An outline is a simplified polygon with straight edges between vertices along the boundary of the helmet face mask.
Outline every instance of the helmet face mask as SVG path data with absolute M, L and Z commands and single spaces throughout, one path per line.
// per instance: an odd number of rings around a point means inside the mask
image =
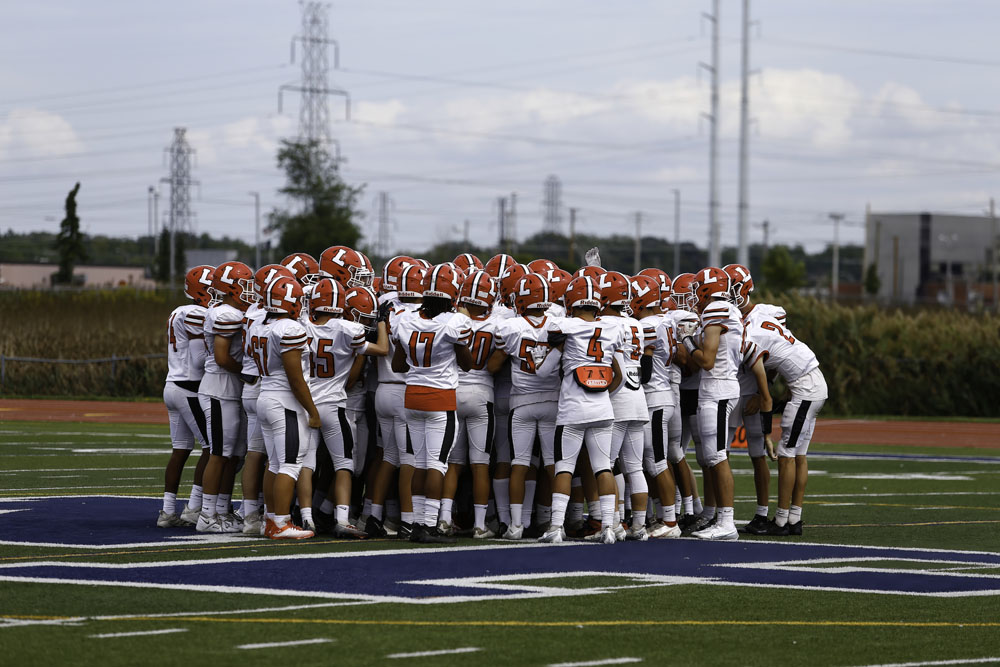
M 754 283 L 749 271 L 744 265 L 738 264 L 730 264 L 723 269 L 729 277 L 731 284 L 730 291 L 731 299 L 736 306 L 741 309 L 748 305 L 751 300 L 751 295 L 754 290 Z

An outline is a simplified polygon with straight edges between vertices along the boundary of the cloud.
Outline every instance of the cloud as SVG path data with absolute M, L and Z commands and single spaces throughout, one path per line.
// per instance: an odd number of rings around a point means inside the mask
M 11 111 L 0 123 L 0 156 L 6 159 L 17 158 L 31 158 L 70 155 L 81 152 L 84 147 L 70 123 L 58 114 L 38 109 L 18 108 Z

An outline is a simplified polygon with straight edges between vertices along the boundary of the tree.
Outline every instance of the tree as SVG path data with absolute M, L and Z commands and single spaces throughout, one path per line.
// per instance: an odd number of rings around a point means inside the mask
M 881 281 L 878 273 L 876 264 L 873 263 L 868 266 L 865 273 L 863 286 L 866 293 L 873 296 L 878 294 L 881 286 Z
M 59 255 L 59 268 L 54 277 L 55 282 L 61 284 L 72 284 L 75 263 L 87 260 L 87 254 L 84 245 L 83 235 L 80 231 L 80 220 L 76 212 L 77 206 L 76 197 L 81 185 L 78 181 L 68 194 L 65 203 L 65 217 L 60 224 L 60 230 L 54 245 Z
M 762 265 L 762 270 L 765 285 L 768 289 L 778 292 L 787 291 L 804 285 L 805 269 L 804 262 L 794 260 L 786 246 L 776 246 L 769 251 Z
M 286 172 L 286 185 L 278 191 L 299 204 L 296 214 L 288 210 L 275 209 L 269 214 L 268 232 L 280 232 L 279 253 L 306 252 L 318 258 L 322 251 L 333 245 L 356 246 L 362 234 L 354 219 L 363 215 L 354 208 L 364 187 L 351 187 L 341 179 L 336 161 L 319 141 L 283 141 L 277 155 L 278 166 Z

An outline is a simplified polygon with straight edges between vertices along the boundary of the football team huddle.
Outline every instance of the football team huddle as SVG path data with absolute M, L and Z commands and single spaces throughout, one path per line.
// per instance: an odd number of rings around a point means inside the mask
M 729 452 L 737 428 L 743 426 L 754 473 L 757 509 L 744 531 L 760 535 L 800 535 L 808 467 L 806 456 L 817 416 L 827 397 L 827 386 L 814 353 L 787 328 L 782 307 L 753 302 L 754 283 L 747 267 L 736 264 L 671 277 L 654 267 L 631 276 L 601 268 L 596 248 L 588 253 L 588 265 L 571 274 L 545 258 L 522 264 L 502 253 L 485 263 L 468 252 L 439 265 L 401 255 L 387 261 L 379 278 L 364 253 L 334 245 L 316 259 L 302 252 L 254 270 L 239 261 L 193 268 L 186 274 L 185 293 L 193 302 L 174 309 L 168 321 L 168 373 L 164 392 L 172 442 L 158 527 L 193 526 L 202 533 L 238 533 L 275 539 L 304 539 L 321 532 L 344 538 L 396 537 L 422 543 L 453 543 L 457 536 L 560 542 L 570 537 L 602 542 L 690 536 L 708 540 L 738 540 Z M 788 390 L 777 446 L 770 438 L 773 406 L 768 381 L 780 374 Z M 202 449 L 188 503 L 176 500 L 182 472 L 196 441 Z M 777 510 L 769 520 L 770 459 L 778 461 Z M 701 491 L 685 455 L 692 441 L 703 483 Z M 232 503 L 236 474 L 241 476 L 242 501 L 237 512 Z

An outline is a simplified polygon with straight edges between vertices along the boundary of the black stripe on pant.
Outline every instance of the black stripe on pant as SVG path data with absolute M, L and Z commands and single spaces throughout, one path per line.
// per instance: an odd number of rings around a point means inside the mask
M 797 446 L 797 442 L 811 406 L 811 401 L 807 400 L 803 400 L 799 406 L 794 417 L 788 442 L 787 449 L 793 449 Z
M 724 451 L 728 444 L 728 420 L 727 409 L 728 399 L 718 401 L 717 428 L 717 451 Z
M 562 460 L 562 447 L 563 425 L 557 425 L 555 430 L 554 443 L 554 453 L 553 457 L 555 462 L 558 462 Z
M 652 415 L 652 443 L 654 459 L 657 463 L 665 459 L 665 454 L 663 436 L 663 409 L 655 409 Z
M 414 454 L 410 432 L 407 424 L 405 427 L 406 441 L 406 445 L 405 450 L 407 454 Z
M 350 424 L 346 413 L 346 409 L 342 407 L 338 407 L 338 419 L 340 424 L 342 435 L 344 456 L 348 459 L 353 459 L 354 439 L 350 428 Z
M 495 436 L 495 420 L 494 403 L 488 401 L 486 405 L 488 418 L 485 447 L 485 452 L 488 456 L 493 452 Z
M 296 464 L 300 447 L 298 425 L 298 416 L 296 412 L 292 410 L 285 409 L 285 457 L 284 464 Z
M 446 411 L 447 420 L 439 461 L 446 463 L 450 452 L 454 444 L 456 425 L 456 415 L 455 411 Z
M 203 410 L 197 397 L 188 397 L 187 400 L 189 407 L 193 415 L 200 434 L 202 438 L 202 442 L 207 445 L 210 443 L 207 431 L 207 426 Z
M 212 455 L 222 456 L 224 451 L 223 444 L 223 426 L 222 421 L 221 400 L 211 397 L 210 402 L 211 438 L 210 441 L 210 451 Z

